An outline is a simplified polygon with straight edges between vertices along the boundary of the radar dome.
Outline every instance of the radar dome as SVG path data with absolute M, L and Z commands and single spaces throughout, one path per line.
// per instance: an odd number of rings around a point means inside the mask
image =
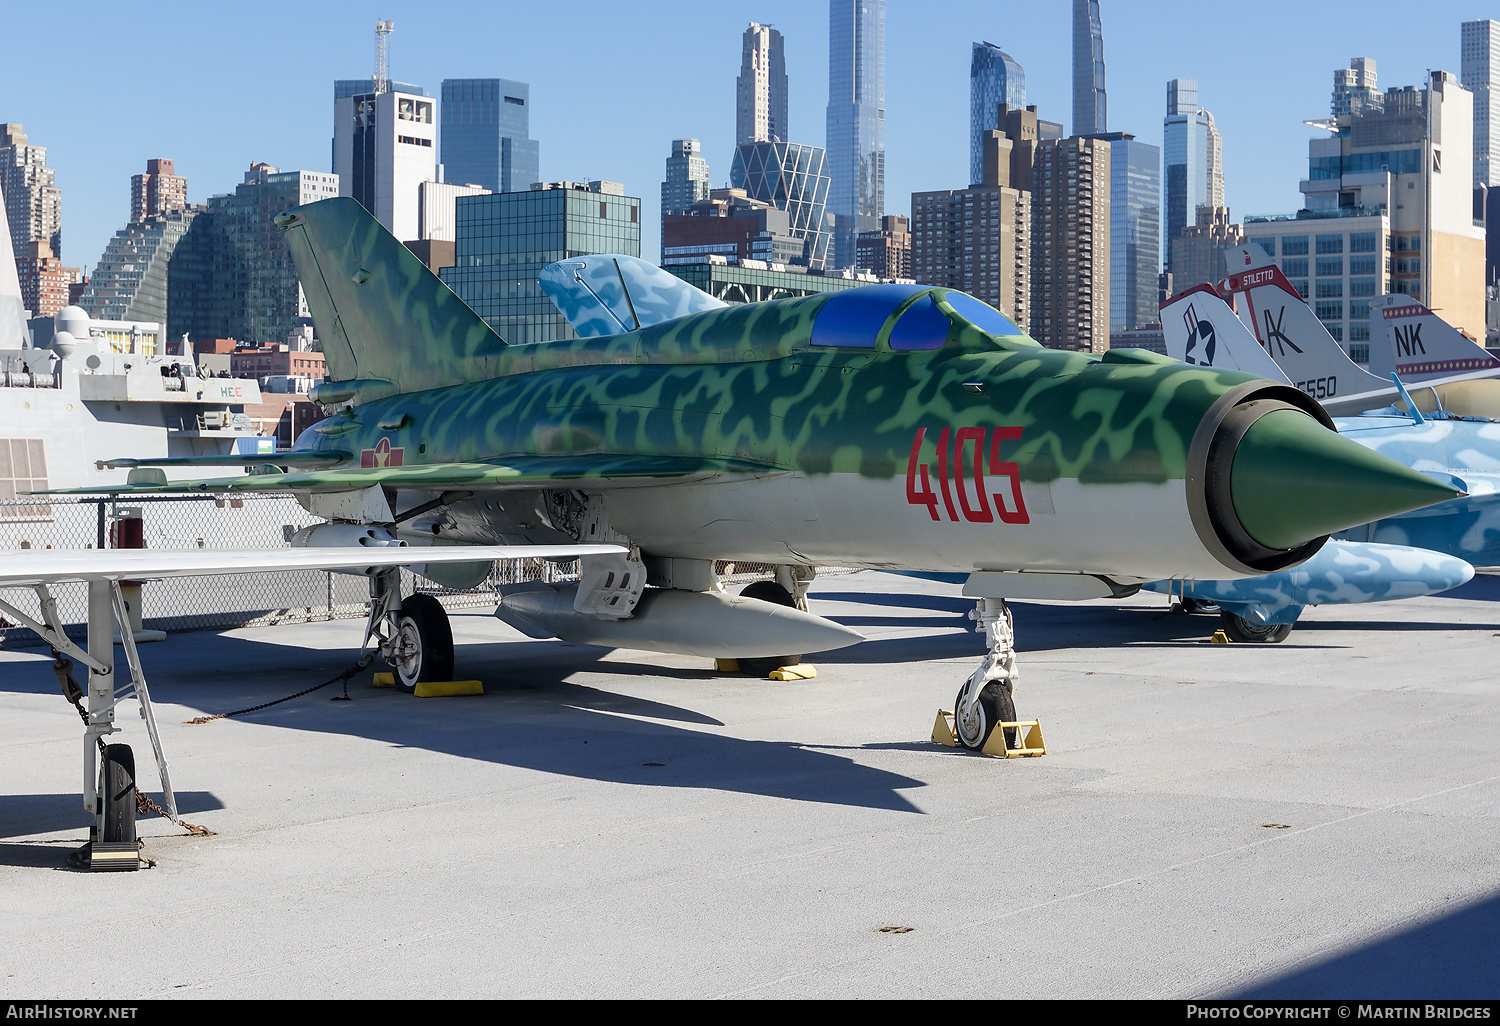
M 67 358 L 76 350 L 79 339 L 72 333 L 65 330 L 56 330 L 51 341 L 51 347 L 61 358 Z
M 82 308 L 75 305 L 70 305 L 59 311 L 54 318 L 56 331 L 69 333 L 76 339 L 87 339 L 89 335 L 90 315 Z

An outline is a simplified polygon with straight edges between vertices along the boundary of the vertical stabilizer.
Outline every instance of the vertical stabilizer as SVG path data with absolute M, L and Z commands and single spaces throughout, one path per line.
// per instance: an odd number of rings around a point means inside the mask
M 724 307 L 724 303 L 665 270 L 639 258 L 622 255 L 589 255 L 552 263 L 543 268 L 538 276 L 540 287 L 581 337 L 596 337 L 626 332 L 691 314 Z
M 1189 364 L 1239 371 L 1290 384 L 1286 374 L 1270 357 L 1213 287 L 1205 284 L 1197 286 L 1174 297 L 1161 307 L 1161 319 L 1168 355 Z
M 505 342 L 435 274 L 354 199 L 342 197 L 297 207 L 275 217 L 288 243 L 325 354 L 330 382 L 369 380 L 386 381 L 398 392 L 409 392 L 487 379 L 496 373 Z
M 25 308 L 21 296 L 17 267 L 11 240 L 4 196 L 0 192 L 0 349 L 16 349 L 25 347 L 28 337 Z
M 1229 264 L 1238 269 L 1225 280 L 1226 291 L 1239 295 L 1247 306 L 1246 319 L 1253 324 L 1257 341 L 1298 387 L 1316 396 L 1320 381 L 1326 393 L 1329 380 L 1336 381 L 1337 395 L 1391 390 L 1391 383 L 1357 366 L 1317 318 L 1307 303 L 1260 247 L 1253 243 L 1236 248 Z
M 1458 375 L 1485 377 L 1500 374 L 1500 361 L 1411 296 L 1394 294 L 1377 297 L 1370 302 L 1371 316 L 1383 323 L 1383 339 L 1378 335 L 1371 341 L 1370 372 L 1387 375 L 1395 371 L 1407 385 L 1430 379 Z

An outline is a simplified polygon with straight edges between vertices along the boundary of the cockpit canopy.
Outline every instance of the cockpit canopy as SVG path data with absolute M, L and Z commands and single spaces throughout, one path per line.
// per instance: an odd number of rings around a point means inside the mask
M 824 303 L 813 322 L 810 345 L 873 349 L 883 336 L 890 349 L 900 351 L 938 349 L 944 344 L 953 329 L 971 326 L 993 336 L 1026 336 L 1020 329 L 1003 314 L 978 299 L 956 290 L 920 285 L 888 284 L 859 287 L 834 294 Z

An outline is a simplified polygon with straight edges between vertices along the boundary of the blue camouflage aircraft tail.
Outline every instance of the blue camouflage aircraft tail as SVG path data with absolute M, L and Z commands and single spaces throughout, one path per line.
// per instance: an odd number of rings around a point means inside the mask
M 385 393 L 409 392 L 487 379 L 497 373 L 497 356 L 507 345 L 477 314 L 354 199 L 341 197 L 293 208 L 275 218 L 287 241 L 326 357 L 330 383 L 377 382 Z
M 607 254 L 578 257 L 546 265 L 538 276 L 540 286 L 581 337 L 596 337 L 626 332 L 698 312 L 721 308 L 728 305 L 667 271 L 633 256 Z

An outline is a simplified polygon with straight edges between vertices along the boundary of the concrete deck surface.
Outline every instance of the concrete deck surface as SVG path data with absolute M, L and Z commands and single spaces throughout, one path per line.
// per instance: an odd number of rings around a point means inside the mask
M 1500 997 L 1500 672 L 1500 577 L 1484 575 L 1450 595 L 1379 605 L 1312 608 L 1283 645 L 1208 645 L 1216 619 L 1169 614 L 1161 596 L 1079 604 L 1017 603 L 1021 717 L 1040 717 L 1051 752 L 1044 758 L 1001 761 L 932 745 L 926 735 L 983 651 L 955 587 L 869 572 L 817 581 L 812 607 L 868 634 L 865 644 L 815 658 L 816 680 L 781 683 L 715 674 L 698 659 L 530 641 L 481 611 L 454 615 L 459 677 L 484 680 L 484 697 L 420 700 L 357 681 L 348 704 L 319 693 L 238 719 L 189 727 L 182 720 L 275 699 L 332 675 L 350 663 L 363 625 L 353 621 L 178 636 L 141 648 L 184 817 L 218 833 L 188 838 L 162 819 L 140 822 L 152 871 L 93 875 L 64 868 L 65 853 L 86 837 L 79 793 L 81 730 L 38 649 L 0 654 L 0 996 L 32 998 L 267 997 Z M 144 732 L 130 704 L 121 719 L 148 791 L 157 789 Z

